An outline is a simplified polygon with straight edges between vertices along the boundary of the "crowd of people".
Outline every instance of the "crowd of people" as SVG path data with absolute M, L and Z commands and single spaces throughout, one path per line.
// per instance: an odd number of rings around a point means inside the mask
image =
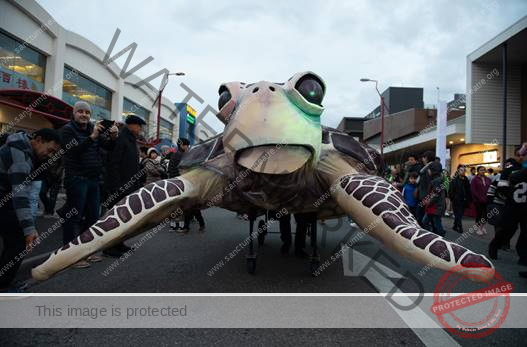
M 518 263 L 527 267 L 527 142 L 515 151 L 515 156 L 507 159 L 501 172 L 495 172 L 493 168 L 487 168 L 483 166 L 471 167 L 459 164 L 452 177 L 442 167 L 439 158 L 432 152 L 428 151 L 419 156 L 409 155 L 403 168 L 395 167 L 387 170 L 385 178 L 401 191 L 405 201 L 419 224 L 424 228 L 441 236 L 446 234 L 442 221 L 445 216 L 453 216 L 453 224 L 451 229 L 459 233 L 464 233 L 462 219 L 466 212 L 473 208 L 475 216 L 473 231 L 479 236 L 487 235 L 486 224 L 494 225 L 494 237 L 489 245 L 488 254 L 491 259 L 498 259 L 498 251 L 510 249 L 510 243 L 516 231 L 521 230 L 516 245 L 516 250 L 519 257 Z M 527 277 L 527 272 L 520 272 L 521 277 Z
M 0 137 L 0 215 L 3 244 L 0 260 L 0 291 L 8 291 L 22 261 L 35 245 L 39 243 L 36 221 L 41 199 L 45 217 L 57 215 L 65 220 L 62 226 L 62 242 L 66 245 L 97 221 L 105 209 L 110 209 L 122 199 L 143 186 L 162 179 L 180 176 L 180 164 L 189 148 L 189 141 L 183 137 L 177 141 L 177 150 L 167 146 L 158 149 L 138 146 L 138 140 L 146 122 L 135 114 L 127 117 L 124 124 L 104 120 L 93 122 L 90 105 L 82 100 L 74 105 L 72 119 L 59 130 L 42 129 L 32 133 L 20 132 Z M 516 152 L 516 156 L 506 160 L 504 169 L 499 174 L 483 166 L 471 167 L 467 176 L 467 166 L 459 165 L 451 178 L 433 152 L 427 151 L 420 156 L 410 155 L 403 168 L 395 167 L 386 172 L 385 178 L 400 190 L 413 215 L 421 226 L 441 236 L 446 234 L 442 222 L 444 216 L 453 215 L 453 231 L 464 233 L 462 219 L 468 207 L 474 206 L 476 235 L 484 236 L 487 222 L 494 226 L 495 234 L 489 245 L 489 258 L 497 259 L 499 250 L 510 248 L 510 242 L 517 230 L 521 230 L 516 246 L 520 265 L 527 265 L 527 143 Z M 308 225 L 316 220 L 316 214 L 295 214 L 297 229 L 294 245 L 295 255 L 305 257 L 305 237 Z M 199 222 L 199 231 L 205 231 L 205 222 L 198 208 L 184 211 L 183 227 L 177 219 L 170 224 L 170 230 L 183 234 L 189 233 L 192 218 Z M 282 253 L 287 254 L 292 244 L 290 218 L 289 214 L 279 217 L 282 242 Z M 133 250 L 122 242 L 102 251 L 104 256 L 118 257 Z M 99 255 L 92 255 L 74 264 L 76 268 L 90 267 L 91 263 L 103 261 Z M 63 206 L 56 208 L 58 192 L 62 186 L 65 190 L 66 200 Z M 526 271 L 521 276 L 527 277 Z
M 0 293 L 18 289 L 11 286 L 22 261 L 35 245 L 39 243 L 36 222 L 39 211 L 39 199 L 42 203 L 44 219 L 57 215 L 64 220 L 62 227 L 62 243 L 68 244 L 98 220 L 105 210 L 110 209 L 122 199 L 143 186 L 159 180 L 180 175 L 179 165 L 184 154 L 189 149 L 189 140 L 184 138 L 178 140 L 178 150 L 165 145 L 159 149 L 139 146 L 138 141 L 147 122 L 137 116 L 129 115 L 123 124 L 104 120 L 93 122 L 90 105 L 82 100 L 74 104 L 72 119 L 59 130 L 41 129 L 31 134 L 22 131 L 2 137 L 0 152 L 0 219 L 4 223 L 1 232 L 3 243 L 0 265 Z M 191 219 L 196 217 L 200 224 L 200 231 L 204 231 L 205 223 L 199 210 L 184 211 L 184 225 L 180 228 L 176 220 L 170 229 L 184 234 L 189 232 Z M 120 257 L 125 253 L 133 251 L 130 246 L 120 243 L 103 251 L 103 255 L 110 257 Z M 93 263 L 103 261 L 100 255 L 92 255 L 75 263 L 74 268 L 88 268 Z M 57 209 L 57 196 L 62 186 L 66 196 L 65 204 Z

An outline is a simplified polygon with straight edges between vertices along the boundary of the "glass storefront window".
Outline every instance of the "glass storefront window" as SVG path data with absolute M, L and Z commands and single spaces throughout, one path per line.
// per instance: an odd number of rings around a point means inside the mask
M 0 88 L 7 88 L 30 89 L 43 92 L 44 87 L 46 60 L 46 56 L 28 46 L 23 44 L 23 42 L 9 36 L 0 31 Z
M 144 128 L 144 133 L 146 137 L 148 137 L 149 131 L 149 126 L 150 112 L 146 109 L 140 106 L 132 101 L 128 99 L 124 98 L 123 101 L 123 112 L 122 117 L 123 123 L 128 115 L 133 114 L 139 117 L 144 120 L 148 124 Z
M 103 86 L 82 75 L 70 68 L 65 66 L 64 68 L 63 87 L 63 99 L 72 105 L 79 100 L 85 101 L 91 104 L 92 108 L 92 118 L 97 119 L 111 119 L 111 111 L 112 91 Z
M 170 122 L 166 120 L 162 119 L 161 118 L 160 127 L 160 138 L 165 138 L 171 141 L 173 140 L 173 129 L 174 125 Z

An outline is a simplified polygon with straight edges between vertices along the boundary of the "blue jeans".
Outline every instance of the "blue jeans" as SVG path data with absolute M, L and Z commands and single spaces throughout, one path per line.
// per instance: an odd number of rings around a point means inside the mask
M 66 212 L 71 212 L 74 208 L 78 213 L 69 213 L 72 215 L 63 223 L 63 243 L 66 244 L 70 242 L 82 232 L 93 224 L 99 219 L 100 213 L 100 191 L 99 180 L 77 176 L 65 177 L 64 182 L 67 197 L 66 204 L 67 208 Z
M 36 218 L 38 214 L 39 208 L 39 196 L 41 189 L 42 185 L 42 181 L 32 181 L 31 184 L 30 200 L 31 212 L 34 220 L 36 221 Z
M 442 224 L 442 220 L 440 215 L 437 215 L 425 214 L 422 221 L 423 225 L 424 228 L 437 234 L 440 236 L 444 236 L 446 234 L 443 228 Z M 432 226 L 430 229 L 430 224 L 432 224 Z

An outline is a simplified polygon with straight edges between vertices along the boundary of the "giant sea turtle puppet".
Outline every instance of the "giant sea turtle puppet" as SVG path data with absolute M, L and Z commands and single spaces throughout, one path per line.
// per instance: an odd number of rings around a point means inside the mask
M 325 83 L 313 72 L 298 73 L 284 83 L 261 82 L 249 84 L 234 82 L 223 84 L 219 90 L 219 118 L 225 125 L 225 132 L 190 150 L 182 165 L 188 167 L 181 176 L 152 183 L 126 197 L 110 210 L 96 223 L 67 245 L 53 252 L 45 262 L 32 270 L 32 277 L 37 280 L 44 280 L 91 254 L 146 231 L 157 225 L 177 209 L 204 208 L 215 206 L 242 213 L 249 213 L 253 218 L 269 210 L 286 210 L 290 213 L 315 212 L 320 219 L 349 215 L 372 236 L 382 241 L 385 246 L 412 260 L 446 271 L 456 266 L 483 268 L 493 273 L 493 266 L 487 258 L 421 228 L 406 206 L 400 193 L 377 174 L 382 171 L 382 163 L 377 152 L 342 132 L 321 126 L 320 117 L 323 111 L 322 101 L 325 93 Z M 210 232 L 222 232 L 212 228 Z

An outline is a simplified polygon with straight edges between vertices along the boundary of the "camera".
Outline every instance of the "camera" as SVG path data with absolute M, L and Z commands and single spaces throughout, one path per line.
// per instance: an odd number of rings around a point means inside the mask
M 115 121 L 111 120 L 103 119 L 101 123 L 101 124 L 105 130 L 107 130 L 112 127 L 115 123 Z

